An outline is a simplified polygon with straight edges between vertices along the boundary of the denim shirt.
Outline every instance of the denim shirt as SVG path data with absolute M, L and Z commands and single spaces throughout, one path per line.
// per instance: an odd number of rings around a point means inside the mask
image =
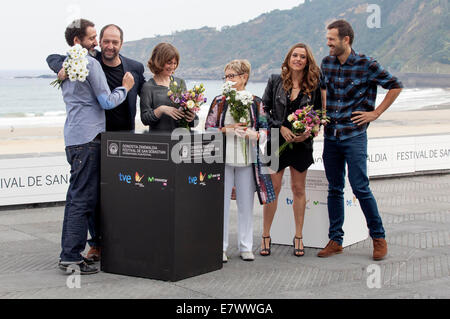
M 124 102 L 128 93 L 124 87 L 118 87 L 111 93 L 104 73 L 99 62 L 93 58 L 87 55 L 89 74 L 85 82 L 65 80 L 62 84 L 62 89 L 63 99 L 66 105 L 66 110 L 67 116 L 64 129 L 64 137 L 66 147 L 70 146 L 86 144 L 90 142 L 100 133 L 104 132 L 106 127 L 105 110 L 112 109 Z

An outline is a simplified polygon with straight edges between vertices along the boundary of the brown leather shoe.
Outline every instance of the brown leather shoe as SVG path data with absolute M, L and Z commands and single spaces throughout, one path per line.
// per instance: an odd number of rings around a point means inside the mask
M 387 243 L 385 239 L 381 238 L 373 238 L 373 248 L 374 246 L 373 255 L 373 259 L 376 261 L 382 260 L 387 254 L 388 249 L 387 248 Z
M 336 242 L 332 240 L 330 240 L 326 247 L 322 250 L 319 252 L 317 256 L 323 258 L 329 257 L 336 254 L 341 254 L 343 251 L 343 247 Z
M 100 261 L 101 253 L 101 249 L 98 247 L 91 247 L 86 256 L 86 258 L 92 260 L 96 262 Z

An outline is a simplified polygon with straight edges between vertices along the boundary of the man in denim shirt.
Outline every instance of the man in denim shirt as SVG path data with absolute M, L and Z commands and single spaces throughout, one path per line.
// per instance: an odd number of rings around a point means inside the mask
M 105 110 L 113 109 L 124 101 L 134 85 L 134 79 L 130 73 L 126 73 L 123 79 L 123 86 L 117 88 L 111 93 L 101 66 L 97 60 L 87 55 L 89 74 L 85 82 L 64 80 L 61 87 L 64 101 L 66 105 L 67 118 L 64 129 L 64 135 L 67 159 L 71 167 L 71 175 L 69 188 L 67 194 L 62 234 L 62 250 L 60 256 L 59 269 L 68 272 L 78 271 L 82 274 L 92 274 L 97 273 L 98 269 L 88 264 L 81 254 L 86 245 L 88 226 L 88 216 L 95 210 L 99 200 L 100 172 L 100 134 L 105 131 Z M 67 43 L 71 46 L 78 44 L 89 50 L 97 45 L 95 25 L 87 20 L 81 19 L 75 21 L 67 27 L 65 34 Z
M 120 54 L 124 39 L 124 34 L 122 29 L 118 25 L 110 24 L 102 28 L 100 35 L 100 42 L 101 52 L 96 51 L 95 47 L 98 43 L 87 43 L 87 48 L 91 56 L 95 58 L 101 65 L 111 91 L 122 85 L 122 79 L 125 73 L 130 72 L 133 76 L 135 80 L 135 84 L 131 91 L 128 92 L 127 98 L 124 102 L 114 109 L 105 111 L 106 121 L 106 131 L 134 131 L 135 127 L 136 106 L 137 96 L 141 94 L 142 87 L 145 82 L 144 73 L 144 66 L 139 62 L 135 61 Z M 101 253 L 99 222 L 99 212 L 100 206 L 97 211 L 92 214 L 89 219 L 89 231 L 91 238 L 88 242 L 91 248 L 86 255 L 86 259 L 91 259 L 99 262 Z M 47 62 L 50 68 L 57 74 L 60 80 L 64 80 L 68 78 L 63 66 L 66 56 L 57 54 L 53 54 L 47 57 Z
M 352 48 L 354 32 L 350 24 L 343 20 L 338 20 L 328 26 L 327 39 L 327 44 L 330 48 L 330 55 L 324 58 L 321 67 L 323 75 L 322 88 L 327 94 L 327 114 L 332 121 L 325 127 L 325 136 L 323 158 L 326 174 L 329 183 L 328 200 L 328 208 L 330 223 L 329 236 L 330 240 L 328 244 L 317 256 L 326 257 L 342 252 L 344 213 L 344 191 L 345 166 L 347 163 L 349 180 L 353 191 L 359 202 L 366 219 L 374 247 L 373 254 L 373 260 L 381 260 L 387 255 L 387 244 L 385 238 L 385 232 L 378 210 L 376 201 L 369 187 L 369 180 L 367 174 L 367 135 L 366 131 L 370 123 L 375 120 L 392 105 L 402 90 L 403 86 L 399 80 L 387 72 L 378 62 L 371 58 L 355 52 Z M 379 107 L 375 108 L 375 102 L 377 94 L 377 86 L 381 86 L 389 91 Z

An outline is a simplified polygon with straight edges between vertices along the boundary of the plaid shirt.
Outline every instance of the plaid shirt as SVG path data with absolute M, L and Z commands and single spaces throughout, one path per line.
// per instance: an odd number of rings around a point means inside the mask
M 323 59 L 321 67 L 322 75 L 321 88 L 327 90 L 327 115 L 332 121 L 325 127 L 325 138 L 332 140 L 344 140 L 361 134 L 367 131 L 369 124 L 358 126 L 351 121 L 352 113 L 357 111 L 369 112 L 375 110 L 375 103 L 377 95 L 377 86 L 379 85 L 388 90 L 392 89 L 403 88 L 402 83 L 388 72 L 375 60 L 362 54 L 358 54 L 353 50 L 346 62 L 342 65 L 336 56 L 328 56 Z

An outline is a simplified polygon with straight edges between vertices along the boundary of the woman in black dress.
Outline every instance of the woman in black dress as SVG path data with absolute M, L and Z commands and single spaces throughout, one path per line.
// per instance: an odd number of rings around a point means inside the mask
M 302 238 L 302 233 L 306 203 L 305 189 L 307 170 L 314 163 L 313 156 L 313 142 L 310 131 L 297 135 L 293 134 L 291 124 L 287 119 L 288 115 L 308 105 L 313 105 L 315 110 L 323 110 L 322 95 L 320 88 L 320 70 L 316 63 L 311 50 L 307 45 L 300 43 L 293 46 L 288 53 L 282 66 L 282 75 L 271 75 L 263 97 L 266 112 L 269 116 L 269 125 L 271 129 L 279 128 L 279 144 L 281 145 L 285 142 L 293 143 L 293 148 L 288 147 L 280 154 L 278 171 L 271 175 L 272 181 L 276 194 L 277 200 L 264 206 L 263 236 L 260 255 L 265 256 L 271 255 L 271 243 L 270 230 L 275 214 L 285 168 L 290 167 L 291 177 L 291 186 L 294 198 L 293 205 L 296 232 L 293 242 L 295 256 L 300 257 L 304 255 L 304 248 Z M 271 150 L 273 157 L 277 150 Z

